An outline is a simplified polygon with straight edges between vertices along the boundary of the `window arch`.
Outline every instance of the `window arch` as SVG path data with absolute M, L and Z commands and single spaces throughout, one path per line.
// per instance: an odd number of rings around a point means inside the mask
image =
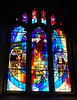
M 48 30 L 49 28 L 53 29 L 52 26 L 55 26 L 55 17 L 53 15 L 49 18 L 50 20 L 50 24 L 47 23 L 46 12 L 42 11 L 40 11 L 40 21 L 39 20 L 37 24 L 38 17 L 37 14 L 39 12 L 34 9 L 32 12 L 32 25 L 30 24 L 29 23 L 29 20 L 27 20 L 27 16 L 26 11 L 23 15 L 22 21 L 25 22 L 24 27 L 20 26 L 15 27 L 11 34 L 11 48 L 13 48 L 15 53 L 17 53 L 14 55 L 18 57 L 15 58 L 17 62 L 14 62 L 10 59 L 12 55 L 13 51 L 12 49 L 10 50 L 9 61 L 9 66 L 13 65 L 16 66 L 15 68 L 11 67 L 8 68 L 8 75 L 7 90 L 10 91 L 26 91 L 26 73 L 26 67 L 29 67 L 27 66 L 26 65 L 27 47 L 27 37 L 28 33 L 26 36 L 27 31 L 25 31 L 26 23 L 29 24 L 29 25 L 39 26 L 39 27 L 35 27 L 34 32 L 31 28 L 32 32 L 32 37 L 30 38 L 32 42 L 31 45 L 32 43 L 30 50 L 32 47 L 32 51 L 31 68 L 31 86 L 28 87 L 31 87 L 30 91 L 37 91 L 50 92 L 51 89 L 53 92 L 72 92 L 71 91 L 71 84 L 69 76 L 70 76 L 69 72 L 68 59 L 68 53 L 66 45 L 66 38 L 65 34 L 63 34 L 61 30 L 54 30 L 52 34 L 52 38 L 50 33 L 45 33 L 43 28 L 41 28 L 41 27 L 43 24 L 45 29 L 45 26 L 49 26 Z M 53 59 L 53 63 L 48 65 L 48 63 L 51 63 L 47 60 L 50 58 L 48 58 L 47 41 L 51 41 L 52 40 L 49 45 L 53 44 L 52 45 L 52 55 L 51 55 Z M 37 41 L 38 41 L 38 34 L 42 34 L 40 35 L 44 41 L 44 43 L 40 43 L 37 47 L 36 42 Z M 61 59 L 62 57 L 64 61 L 62 64 L 62 60 L 59 67 L 57 59 L 59 58 L 59 54 L 61 54 Z M 54 76 L 52 75 L 54 79 L 54 80 L 50 78 L 50 75 L 53 73 L 47 68 L 49 67 L 53 67 L 53 70 Z M 53 80 L 54 82 L 55 83 L 51 85 L 54 87 L 54 91 L 52 89 L 52 87 L 50 85 L 49 79 Z M 62 69 L 64 62 L 67 63 L 67 65 L 66 69 Z M 47 34 L 50 34 L 51 40 L 48 40 L 47 38 Z M 40 60 L 37 58 L 38 55 L 41 60 L 40 62 L 34 60 Z M 62 51 L 58 50 L 60 49 L 55 50 L 53 50 L 57 48 L 55 47 L 62 49 Z M 39 68 L 40 67 L 38 63 L 42 63 L 41 68 Z M 41 13 L 45 13 L 44 18 L 42 18 L 44 16 L 41 16 L 43 14 Z M 39 48 L 42 49 L 41 48 L 43 44 L 43 48 L 42 50 L 39 50 Z M 66 86 L 65 87 L 63 90 L 62 86 Z M 25 60 L 23 60 L 23 58 L 25 55 Z M 21 59 L 18 58 L 19 54 Z M 35 64 L 35 68 L 33 65 L 33 64 Z M 16 73 L 17 71 L 17 77 L 16 75 L 15 71 Z M 42 19 L 44 20 L 42 22 L 41 18 Z M 18 55 L 18 51 L 20 52 Z M 50 72 L 50 74 L 49 75 L 49 70 Z M 65 45 L 64 46 L 64 47 L 61 46 Z M 37 66 L 37 64 L 38 65 L 38 69 Z M 15 76 L 16 80 L 14 78 Z M 35 39 L 36 41 L 34 41 Z M 17 49 L 16 47 L 17 45 Z M 65 49 L 66 47 L 66 51 Z M 64 66 L 66 66 L 65 64 Z M 19 67 L 20 65 L 20 69 Z M 34 67 L 34 69 L 32 68 Z M 56 68 L 56 70 L 54 69 Z M 17 83 L 16 81 L 17 79 Z M 14 80 L 14 84 L 13 82 Z M 30 30 L 30 27 L 29 28 Z M 38 52 L 39 51 L 39 54 Z M 36 53 L 36 56 L 35 55 Z M 55 68 L 54 67 L 55 65 Z M 62 68 L 59 68 L 60 67 Z

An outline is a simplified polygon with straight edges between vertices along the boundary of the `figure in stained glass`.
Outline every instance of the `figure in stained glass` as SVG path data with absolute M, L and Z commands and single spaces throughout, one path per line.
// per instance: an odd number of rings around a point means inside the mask
M 17 26 L 19 27 L 15 27 L 13 31 L 12 29 L 11 36 L 11 43 L 9 57 L 9 61 L 8 74 L 7 89 L 9 91 L 25 91 L 26 87 L 26 56 L 27 42 L 26 43 L 27 38 L 26 35 L 27 31 L 24 30 L 25 28 L 21 26 Z
M 53 60 L 53 64 L 54 78 L 54 82 L 55 92 L 71 92 L 71 88 L 70 75 L 69 70 L 68 57 L 68 53 L 67 49 L 66 38 L 65 34 L 62 33 L 64 32 L 59 29 L 57 29 L 55 30 L 54 31 L 52 35 L 52 46 Z
M 60 53 L 58 59 L 57 57 L 57 62 L 59 74 L 59 79 L 60 77 L 60 71 L 64 71 L 65 62 L 64 59 L 63 59 L 61 54 Z
M 47 37 L 45 32 L 42 31 L 44 30 L 40 30 L 42 29 L 38 27 L 35 31 L 32 32 L 32 65 L 31 69 L 32 71 L 31 76 L 32 74 L 31 78 L 31 82 L 32 86 L 31 84 L 32 91 L 49 91 L 49 86 L 48 71 L 48 62 L 47 58 L 48 60 L 47 55 Z
M 16 67 L 16 62 L 18 57 L 15 50 L 14 50 L 12 54 L 11 53 L 10 62 L 12 66 L 12 67 Z

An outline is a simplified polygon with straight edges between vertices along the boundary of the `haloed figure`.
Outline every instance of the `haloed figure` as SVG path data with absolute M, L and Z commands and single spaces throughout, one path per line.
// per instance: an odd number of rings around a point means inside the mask
M 57 57 L 57 62 L 59 74 L 59 79 L 60 77 L 60 72 L 62 71 L 63 73 L 64 69 L 65 63 L 64 59 L 63 59 L 61 54 L 60 53 L 58 59 Z

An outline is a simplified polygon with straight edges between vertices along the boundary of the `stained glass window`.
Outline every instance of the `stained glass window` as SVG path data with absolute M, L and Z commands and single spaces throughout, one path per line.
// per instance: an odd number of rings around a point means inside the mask
M 32 24 L 37 23 L 37 12 L 34 7 L 34 10 L 32 12 Z
M 42 12 L 41 10 L 41 23 L 45 24 L 46 26 L 46 11 L 45 13 L 44 8 Z
M 11 31 L 11 43 L 9 55 L 9 59 L 8 74 L 7 89 L 9 91 L 25 91 L 26 89 L 26 59 L 27 53 L 26 55 L 27 49 L 27 44 L 26 39 L 27 41 L 27 37 L 26 34 L 27 36 L 27 31 L 25 31 L 25 28 L 21 26 L 17 26 L 19 27 L 15 27 L 14 30 Z
M 59 29 L 57 29 L 53 31 L 52 38 L 52 47 L 53 59 L 53 63 L 54 77 L 54 84 L 55 92 L 71 92 L 71 87 L 70 78 L 69 67 L 68 58 L 68 54 L 67 47 L 66 38 L 65 34 L 62 33 L 64 32 Z
M 45 33 L 44 28 L 43 30 L 40 26 L 35 28 L 32 30 L 30 22 L 27 17 L 27 13 L 25 11 L 24 14 L 20 17 L 22 17 L 22 22 L 21 24 L 25 25 L 24 22 L 29 24 L 25 24 L 29 26 L 27 27 L 31 30 L 32 34 L 31 39 L 30 37 L 31 41 L 32 42 L 28 41 L 30 44 L 31 42 L 31 48 L 28 46 L 29 48 L 27 53 L 27 35 L 29 37 L 31 33 L 27 34 L 26 28 L 19 25 L 12 30 L 11 33 L 11 43 L 9 53 L 9 57 L 8 72 L 7 87 L 7 91 L 26 91 L 26 72 L 27 74 L 28 73 L 27 75 L 31 75 L 31 84 L 28 83 L 30 81 L 27 81 L 27 83 L 29 87 L 27 89 L 31 86 L 31 92 L 36 91 L 40 91 L 44 93 L 45 92 L 49 92 L 49 87 L 53 92 L 52 87 L 52 85 L 55 87 L 53 87 L 55 91 L 56 92 L 69 92 L 73 91 L 71 89 L 70 74 L 69 69 L 68 52 L 67 48 L 66 35 L 59 29 L 53 30 L 52 36 L 50 38 L 52 39 L 50 40 L 48 40 L 49 42 L 50 41 L 48 45 L 51 45 L 51 41 L 52 40 L 52 47 L 51 50 L 47 51 L 47 34 L 49 39 L 49 30 L 48 33 Z M 31 50 L 31 69 L 31 74 L 27 69 L 27 72 L 26 71 L 26 67 L 29 68 L 30 68 L 30 67 L 26 66 L 26 62 L 27 54 L 28 52 L 29 53 L 30 48 Z M 46 14 L 46 13 L 43 8 L 43 11 L 40 11 L 41 17 L 41 23 L 44 23 L 41 25 L 47 25 Z M 37 23 L 37 12 L 34 7 L 34 9 L 31 14 L 32 18 L 32 24 Z M 51 25 L 49 26 L 51 27 L 56 24 L 55 22 L 55 18 L 52 13 L 52 16 L 49 17 L 51 18 L 50 21 Z M 49 77 L 51 82 L 53 80 L 49 75 L 49 70 L 50 72 L 51 74 L 54 78 L 54 85 L 49 81 Z M 51 60 L 49 57 L 50 61 L 48 62 L 48 53 L 52 56 L 52 58 Z M 48 67 L 48 63 L 49 63 L 50 66 L 50 71 Z M 16 21 L 19 21 L 19 18 L 16 18 Z M 53 61 L 52 65 L 51 63 L 50 60 Z M 62 25 L 61 21 L 60 24 L 61 25 Z M 53 70 L 53 75 L 52 73 Z M 52 51 L 52 55 L 51 54 Z M 48 84 L 50 83 L 52 84 Z
M 47 44 L 47 36 L 43 29 L 42 29 L 39 27 L 37 27 L 32 33 L 32 55 L 31 70 L 31 91 L 49 91 L 49 86 L 48 71 L 49 73 L 48 68 L 48 59 Z
M 51 20 L 51 26 L 54 25 L 55 25 L 55 18 L 52 13 Z
M 23 22 L 28 23 L 28 21 L 26 12 L 24 12 L 22 20 Z

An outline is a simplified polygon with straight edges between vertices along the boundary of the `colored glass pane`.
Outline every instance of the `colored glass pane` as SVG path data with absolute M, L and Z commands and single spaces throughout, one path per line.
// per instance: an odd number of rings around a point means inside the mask
M 27 16 L 26 12 L 24 12 L 22 20 L 23 22 L 28 23 Z
M 42 12 L 41 10 L 41 23 L 45 24 L 46 26 L 46 11 L 45 13 L 44 8 Z
M 36 27 L 38 28 L 36 29 L 32 32 L 32 55 L 31 70 L 31 91 L 49 91 L 49 83 L 48 72 L 49 74 L 48 67 L 48 59 L 47 44 L 47 36 L 43 29 L 39 28 L 41 27 Z
M 26 58 L 27 54 L 26 56 L 27 45 L 27 41 L 26 43 L 27 39 L 27 36 L 26 35 L 27 31 L 25 31 L 25 28 L 21 26 L 17 26 L 19 27 L 15 27 L 13 31 L 12 29 L 11 36 L 11 43 L 9 55 L 9 59 L 8 74 L 7 89 L 9 91 L 25 91 L 26 87 Z
M 37 23 L 37 12 L 34 7 L 34 10 L 32 12 L 32 24 Z
M 55 25 L 55 18 L 52 13 L 51 20 L 51 26 L 54 25 Z
M 71 92 L 71 87 L 70 78 L 69 67 L 68 58 L 68 54 L 67 47 L 66 38 L 65 34 L 62 33 L 64 32 L 59 29 L 57 29 L 55 30 L 54 31 L 52 35 L 52 46 L 53 60 L 53 64 L 54 78 L 54 84 L 55 92 Z

